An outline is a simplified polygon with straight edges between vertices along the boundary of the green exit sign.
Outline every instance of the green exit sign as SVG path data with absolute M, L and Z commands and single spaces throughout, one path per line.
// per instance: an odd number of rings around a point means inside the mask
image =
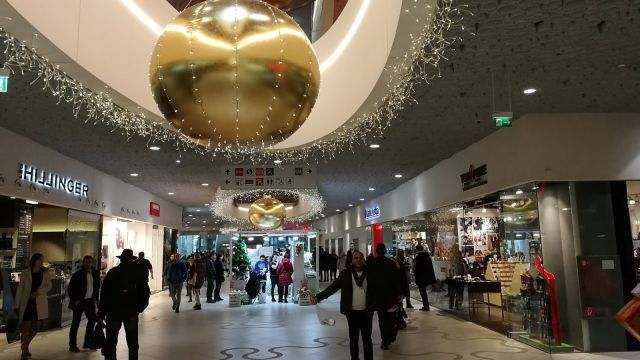
M 0 93 L 6 93 L 8 90 L 8 77 L 6 76 L 0 76 Z
M 494 127 L 499 128 L 512 127 L 513 113 L 509 113 L 506 112 L 502 113 L 496 113 L 493 115 Z

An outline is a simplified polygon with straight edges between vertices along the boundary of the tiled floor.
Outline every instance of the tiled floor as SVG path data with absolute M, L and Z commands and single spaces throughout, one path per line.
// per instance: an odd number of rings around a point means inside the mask
M 320 305 L 336 318 L 335 326 L 320 326 L 314 307 L 304 307 L 293 304 L 270 303 L 231 309 L 225 303 L 203 304 L 203 311 L 193 311 L 187 302 L 179 315 L 170 310 L 170 301 L 165 292 L 153 296 L 150 306 L 140 318 L 140 359 L 247 359 L 251 360 L 278 359 L 302 359 L 306 360 L 349 359 L 346 320 L 338 312 L 339 294 Z M 549 355 L 507 338 L 500 334 L 468 322 L 447 316 L 437 311 L 426 313 L 411 310 L 408 329 L 401 332 L 396 343 L 386 353 L 374 347 L 374 359 L 419 359 L 442 360 L 474 359 L 483 360 L 537 360 L 550 359 Z M 85 351 L 76 355 L 67 351 L 68 328 L 42 334 L 36 338 L 31 350 L 34 360 L 101 359 L 100 352 Z M 589 354 L 573 354 L 552 357 L 563 360 L 586 359 L 591 360 L 640 359 L 640 354 L 593 355 Z M 6 346 L 0 345 L 0 360 L 19 359 L 19 345 L 14 344 Z M 122 332 L 119 347 L 119 359 L 127 359 L 126 343 Z M 379 344 L 379 331 L 374 317 L 374 343 Z

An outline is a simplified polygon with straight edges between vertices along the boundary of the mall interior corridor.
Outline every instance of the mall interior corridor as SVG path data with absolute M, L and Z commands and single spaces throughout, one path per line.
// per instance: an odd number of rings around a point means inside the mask
M 320 325 L 314 306 L 300 306 L 296 304 L 272 303 L 247 305 L 237 308 L 228 308 L 227 300 L 214 304 L 204 304 L 201 311 L 192 310 L 185 296 L 179 315 L 170 310 L 171 302 L 166 291 L 152 296 L 150 306 L 140 317 L 139 329 L 140 337 L 139 360 L 178 359 L 214 359 L 218 360 L 237 359 L 260 360 L 276 359 L 305 360 L 349 359 L 349 350 L 346 320 L 338 311 L 340 293 L 321 303 L 321 307 L 330 313 L 336 321 L 334 326 Z M 475 324 L 452 317 L 434 308 L 431 312 L 408 311 L 409 319 L 408 328 L 400 332 L 397 340 L 388 351 L 379 350 L 380 336 L 375 315 L 373 331 L 374 359 L 398 360 L 404 359 L 453 360 L 542 360 L 548 359 L 573 360 L 595 360 L 640 359 L 640 353 L 598 354 L 557 354 L 552 356 Z M 69 327 L 39 334 L 32 346 L 33 360 L 101 359 L 100 351 L 84 350 L 80 353 L 70 353 L 67 347 Z M 19 359 L 19 344 L 13 344 L 0 349 L 0 358 L 4 360 Z M 127 359 L 126 340 L 121 330 L 118 348 L 118 358 Z M 83 337 L 83 323 L 78 337 Z

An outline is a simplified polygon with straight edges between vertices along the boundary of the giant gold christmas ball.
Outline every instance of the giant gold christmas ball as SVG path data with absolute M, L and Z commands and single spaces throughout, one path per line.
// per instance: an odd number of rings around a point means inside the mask
M 249 210 L 249 220 L 253 225 L 262 230 L 271 230 L 280 227 L 286 215 L 286 210 L 284 204 L 278 200 L 266 194 L 264 197 L 255 201 L 251 206 Z
M 309 39 L 295 21 L 276 7 L 259 0 L 209 0 L 185 9 L 164 30 L 155 47 L 150 63 L 150 79 L 153 96 L 164 116 L 176 130 L 202 146 L 228 149 L 230 147 L 269 147 L 289 137 L 305 122 L 315 103 L 320 83 L 319 65 Z

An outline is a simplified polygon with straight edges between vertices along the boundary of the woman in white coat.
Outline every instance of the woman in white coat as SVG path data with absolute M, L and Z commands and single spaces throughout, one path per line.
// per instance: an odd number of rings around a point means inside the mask
M 19 313 L 21 337 L 21 346 L 22 354 L 21 359 L 26 359 L 31 355 L 29 351 L 29 345 L 39 331 L 42 321 L 48 318 L 48 303 L 47 294 L 52 286 L 51 279 L 48 270 L 43 266 L 44 258 L 42 254 L 36 253 L 31 257 L 29 268 L 24 270 L 21 275 L 16 297 L 15 306 Z

